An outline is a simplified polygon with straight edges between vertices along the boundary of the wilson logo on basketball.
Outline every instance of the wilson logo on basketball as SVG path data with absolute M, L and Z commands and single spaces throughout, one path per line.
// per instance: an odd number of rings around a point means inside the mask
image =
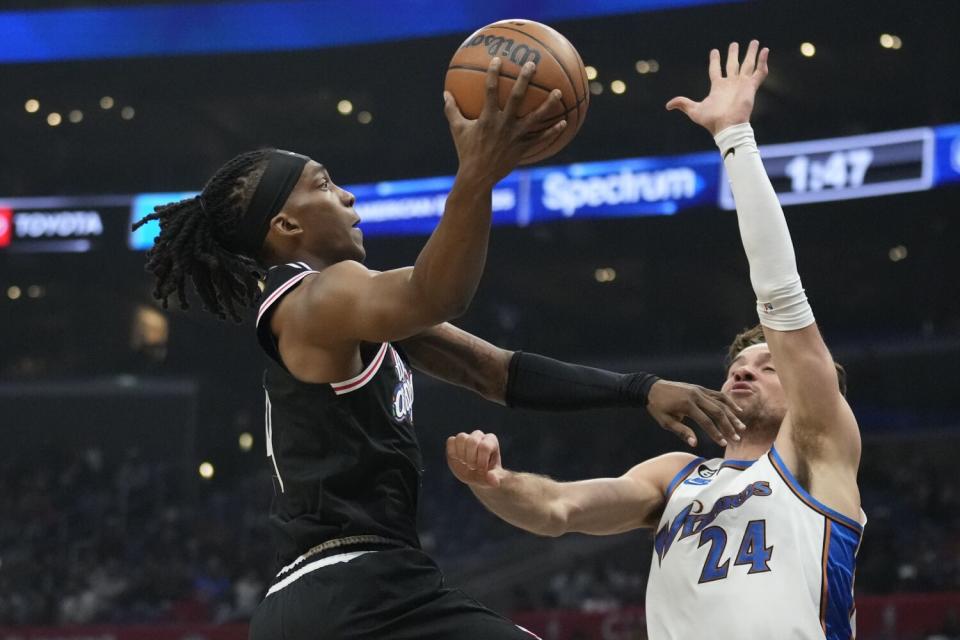
M 0 208 L 0 247 L 5 247 L 9 245 L 11 241 L 12 231 L 12 223 L 13 213 L 11 209 L 7 208 Z
M 509 58 L 512 62 L 520 66 L 524 65 L 527 61 L 531 61 L 535 64 L 539 64 L 542 56 L 540 51 L 525 44 L 516 45 L 513 39 L 489 35 L 477 35 L 462 44 L 461 49 L 482 46 L 486 48 L 489 55 L 494 56 L 498 55 Z

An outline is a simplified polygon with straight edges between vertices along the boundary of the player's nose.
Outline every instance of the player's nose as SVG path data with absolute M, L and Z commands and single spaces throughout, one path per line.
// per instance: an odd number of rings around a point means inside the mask
M 751 381 L 755 379 L 754 373 L 750 368 L 745 366 L 741 366 L 734 370 L 733 374 L 735 381 L 739 382 L 742 381 Z
M 353 207 L 355 203 L 356 199 L 354 195 L 350 192 L 344 189 L 340 189 L 340 195 L 342 203 L 347 207 Z

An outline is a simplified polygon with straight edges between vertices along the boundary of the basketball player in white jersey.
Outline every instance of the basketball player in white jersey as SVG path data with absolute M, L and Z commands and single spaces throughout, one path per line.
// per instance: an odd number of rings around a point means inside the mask
M 749 121 L 756 91 L 767 74 L 768 51 L 752 41 L 741 65 L 737 44 L 730 44 L 724 77 L 718 50 L 710 51 L 711 91 L 702 102 L 676 97 L 666 107 L 680 110 L 714 135 L 732 185 L 743 244 L 748 259 L 761 325 L 740 335 L 733 344 L 723 393 L 738 404 L 747 430 L 740 442 L 729 441 L 722 459 L 705 460 L 683 452 L 668 453 L 637 465 L 620 477 L 561 483 L 542 476 L 504 470 L 496 436 L 477 431 L 448 439 L 447 454 L 451 470 L 490 510 L 509 523 L 540 535 L 557 536 L 571 531 L 600 535 L 653 527 L 656 537 L 645 606 L 650 639 L 844 639 L 855 636 L 853 589 L 855 558 L 865 522 L 856 479 L 862 445 L 857 422 L 842 393 L 842 376 L 823 341 L 802 288 L 785 218 L 761 162 Z

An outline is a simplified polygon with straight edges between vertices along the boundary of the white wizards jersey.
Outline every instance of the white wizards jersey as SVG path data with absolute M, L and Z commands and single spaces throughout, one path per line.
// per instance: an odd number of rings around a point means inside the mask
M 698 458 L 686 466 L 669 484 L 664 512 L 658 525 L 646 596 L 647 631 L 651 640 L 709 638 L 745 640 L 849 639 L 855 637 L 855 610 L 853 596 L 855 561 L 864 526 L 816 501 L 796 480 L 774 448 L 755 461 Z

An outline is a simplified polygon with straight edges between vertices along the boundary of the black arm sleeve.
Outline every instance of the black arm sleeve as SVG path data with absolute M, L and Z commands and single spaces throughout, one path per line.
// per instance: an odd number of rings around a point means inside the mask
M 646 406 L 650 389 L 659 378 L 649 373 L 637 373 L 623 374 L 590 367 L 565 363 L 539 355 L 517 351 L 512 357 L 509 366 L 505 400 L 507 406 L 513 408 L 562 411 L 621 406 Z

